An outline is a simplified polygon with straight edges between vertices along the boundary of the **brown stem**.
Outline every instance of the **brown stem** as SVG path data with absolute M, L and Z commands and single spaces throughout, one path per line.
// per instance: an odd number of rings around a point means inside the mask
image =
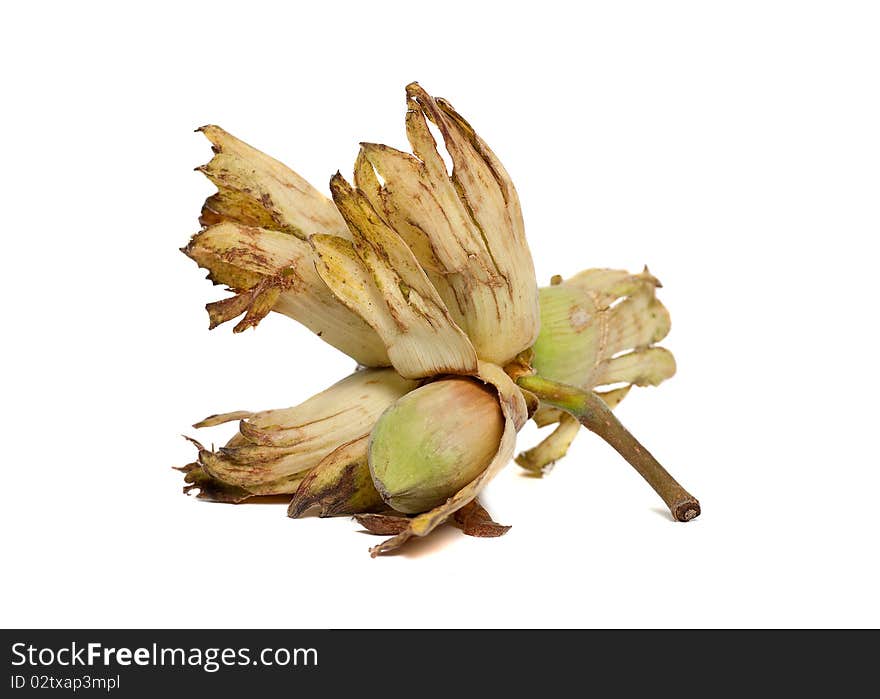
M 675 520 L 685 522 L 696 518 L 700 513 L 700 503 L 682 487 L 651 454 L 621 423 L 600 397 L 593 392 L 552 381 L 536 375 L 530 375 L 517 378 L 518 385 L 536 395 L 541 401 L 570 413 L 583 425 L 601 437 L 628 461 L 660 496 L 669 508 Z

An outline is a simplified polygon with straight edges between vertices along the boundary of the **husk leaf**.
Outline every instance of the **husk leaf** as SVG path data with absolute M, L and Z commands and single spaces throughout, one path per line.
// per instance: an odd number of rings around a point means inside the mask
M 227 285 L 237 295 L 207 305 L 211 328 L 246 313 L 245 318 L 234 329 L 239 332 L 256 325 L 272 309 L 300 322 L 331 344 L 366 366 L 387 366 L 389 362 L 382 343 L 369 326 L 337 300 L 321 281 L 314 268 L 314 252 L 306 240 L 310 234 L 323 233 L 349 237 L 348 229 L 333 202 L 284 165 L 215 126 L 207 126 L 200 129 L 212 142 L 215 155 L 209 163 L 198 168 L 218 187 L 218 192 L 205 200 L 200 221 L 205 229 L 194 236 L 184 252 L 209 272 L 209 277 L 214 283 Z
M 404 379 L 390 369 L 365 369 L 357 372 L 297 406 L 290 408 L 249 413 L 241 411 L 212 416 L 196 426 L 216 425 L 228 420 L 241 419 L 239 433 L 225 446 L 215 450 L 207 450 L 200 446 L 198 464 L 205 473 L 223 484 L 236 487 L 254 494 L 294 494 L 307 473 L 338 448 L 368 434 L 378 418 L 390 404 L 416 386 L 415 382 Z
M 452 319 L 444 302 L 403 240 L 379 218 L 365 197 L 337 174 L 331 181 L 331 189 L 335 202 L 349 225 L 353 238 L 352 242 L 336 236 L 315 235 L 310 239 L 318 257 L 317 272 L 340 301 L 363 318 L 382 338 L 393 366 L 403 377 L 418 378 L 446 373 L 465 374 L 475 373 L 477 366 L 476 353 L 467 337 Z
M 297 518 L 313 506 L 320 506 L 321 517 L 369 512 L 383 506 L 383 501 L 373 484 L 368 463 L 368 450 L 369 434 L 360 438 L 339 447 L 322 460 L 308 475 L 299 486 L 288 508 L 288 516 Z
M 355 167 L 355 182 L 374 207 L 406 241 L 434 283 L 458 324 L 466 331 L 481 359 L 503 365 L 535 341 L 539 318 L 533 262 L 526 242 L 518 196 L 506 171 L 491 150 L 447 101 L 432 98 L 415 82 L 407 87 L 407 133 L 415 156 L 382 145 L 363 143 Z M 438 126 L 455 167 L 450 176 L 428 127 L 427 119 Z

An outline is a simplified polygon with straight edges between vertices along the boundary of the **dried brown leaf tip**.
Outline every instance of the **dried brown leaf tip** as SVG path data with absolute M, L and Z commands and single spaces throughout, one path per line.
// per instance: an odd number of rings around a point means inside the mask
M 382 536 L 387 536 L 398 535 L 404 532 L 408 529 L 411 519 L 403 515 L 396 515 L 380 513 L 362 513 L 355 515 L 356 521 L 369 533 Z
M 363 142 L 354 166 L 353 185 L 338 173 L 331 180 L 328 198 L 289 168 L 213 125 L 199 129 L 211 142 L 215 156 L 200 169 L 219 189 L 202 206 L 201 227 L 183 251 L 234 295 L 207 304 L 211 328 L 240 317 L 235 332 L 254 327 L 272 311 L 293 318 L 357 361 L 360 370 L 293 408 L 212 415 L 195 426 L 201 429 L 238 421 L 238 432 L 221 447 L 208 449 L 196 442 L 198 460 L 184 467 L 186 491 L 199 490 L 199 498 L 238 503 L 259 495 L 290 495 L 289 516 L 296 518 L 313 509 L 321 516 L 353 515 L 366 530 L 389 538 L 370 549 L 373 556 L 389 552 L 450 522 L 474 537 L 498 537 L 510 528 L 494 522 L 477 498 L 490 480 L 514 457 L 517 434 L 528 419 L 557 427 L 542 443 L 517 456 L 517 463 L 538 476 L 564 455 L 583 424 L 621 453 L 666 501 L 675 520 L 687 521 L 699 514 L 699 505 L 619 422 L 611 411 L 634 386 L 657 385 L 676 371 L 672 354 L 657 345 L 670 330 L 669 314 L 655 294 L 660 284 L 646 269 L 640 274 L 596 268 L 538 289 L 517 193 L 501 161 L 459 112 L 415 83 L 406 87 L 405 129 L 412 153 Z
M 454 518 L 455 522 L 465 534 L 476 537 L 487 538 L 497 537 L 506 533 L 512 527 L 494 522 L 488 512 L 477 500 L 473 500 L 455 513 Z

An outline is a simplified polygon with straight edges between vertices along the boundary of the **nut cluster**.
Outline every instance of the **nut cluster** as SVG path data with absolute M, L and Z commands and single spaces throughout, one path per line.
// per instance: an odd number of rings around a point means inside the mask
M 660 283 L 650 274 L 593 268 L 539 290 L 516 191 L 499 159 L 446 99 L 434 98 L 415 83 L 406 87 L 406 128 L 411 154 L 378 144 L 361 143 L 351 184 L 338 173 L 330 180 L 330 200 L 290 169 L 213 125 L 199 129 L 211 141 L 215 156 L 200 169 L 219 190 L 205 201 L 200 218 L 202 228 L 182 250 L 234 294 L 207 306 L 211 328 L 239 317 L 234 332 L 256 326 L 270 311 L 288 315 L 358 362 L 356 372 L 293 408 L 210 416 L 195 428 L 239 421 L 239 432 L 220 449 L 207 449 L 197 442 L 198 459 L 184 467 L 187 492 L 196 488 L 201 498 L 231 503 L 268 495 L 289 495 L 291 518 L 317 507 L 322 516 L 354 515 L 367 530 L 391 537 L 371 549 L 372 556 L 391 551 L 449 521 L 473 536 L 499 536 L 510 528 L 495 523 L 476 499 L 489 480 L 513 458 L 517 433 L 528 419 L 557 427 L 542 443 L 518 456 L 516 462 L 538 476 L 564 455 L 582 425 L 606 439 L 649 481 L 681 522 L 699 515 L 699 505 L 618 422 L 611 410 L 633 386 L 657 385 L 676 371 L 671 353 L 655 345 L 669 332 L 669 314 L 654 294 Z M 450 173 L 428 124 L 435 126 L 453 166 Z

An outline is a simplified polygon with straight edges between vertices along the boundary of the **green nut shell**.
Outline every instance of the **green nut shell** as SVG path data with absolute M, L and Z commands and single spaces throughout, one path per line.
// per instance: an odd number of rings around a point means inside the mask
M 497 451 L 504 427 L 504 421 L 497 396 L 493 390 L 470 378 L 452 378 L 429 383 L 404 396 L 385 411 L 372 431 L 369 452 L 369 468 L 374 483 L 384 502 L 399 512 L 410 514 L 425 512 L 441 504 L 481 473 L 488 465 Z

